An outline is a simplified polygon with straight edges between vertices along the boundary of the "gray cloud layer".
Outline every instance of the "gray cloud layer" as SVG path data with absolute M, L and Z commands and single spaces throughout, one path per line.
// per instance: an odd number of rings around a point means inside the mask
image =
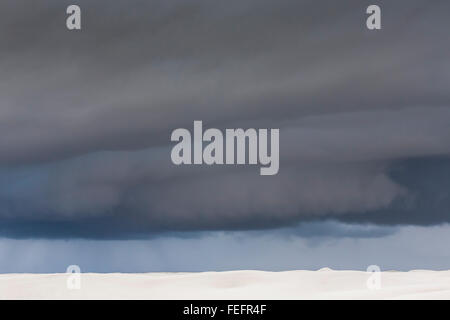
M 329 218 L 384 223 L 440 223 L 450 220 L 448 192 L 442 191 L 449 170 L 450 140 L 450 70 L 449 43 L 444 41 L 450 26 L 448 1 L 380 1 L 383 11 L 383 29 L 374 33 L 365 29 L 365 1 L 226 1 L 129 1 L 125 4 L 107 1 L 79 1 L 83 11 L 83 30 L 77 33 L 65 30 L 65 9 L 69 1 L 7 1 L 0 3 L 0 41 L 8 46 L 0 49 L 0 232 L 9 236 L 39 236 L 128 237 L 154 232 L 177 230 L 244 229 L 278 227 L 309 219 Z M 202 120 L 207 127 L 230 128 L 243 127 L 280 128 L 281 165 L 279 175 L 272 177 L 259 177 L 256 167 L 175 167 L 170 162 L 170 132 L 179 127 L 191 128 L 193 120 Z M 400 176 L 393 172 L 399 167 L 407 168 Z M 430 210 L 439 200 L 441 210 Z

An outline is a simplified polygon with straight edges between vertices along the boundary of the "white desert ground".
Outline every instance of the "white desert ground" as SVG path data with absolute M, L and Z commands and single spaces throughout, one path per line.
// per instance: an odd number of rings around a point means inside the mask
M 334 271 L 328 268 L 317 271 L 290 271 L 280 272 L 246 271 L 185 273 L 98 274 L 88 273 L 80 274 L 80 289 L 68 289 L 68 274 L 0 274 L 0 299 L 189 299 L 346 299 L 450 299 L 450 271 L 434 271 L 418 270 L 406 272 L 380 272 L 380 289 L 369 289 L 367 283 L 370 273 L 359 271 Z

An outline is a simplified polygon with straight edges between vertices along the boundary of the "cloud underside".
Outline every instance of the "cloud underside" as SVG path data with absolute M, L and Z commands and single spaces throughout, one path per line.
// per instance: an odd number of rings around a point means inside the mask
M 30 7 L 26 0 L 6 1 L 0 3 L 0 39 L 9 46 L 0 50 L 0 234 L 15 237 L 63 237 L 130 238 L 174 231 L 274 229 L 312 220 L 332 219 L 347 222 L 381 224 L 438 224 L 450 221 L 450 90 L 450 43 L 441 40 L 448 34 L 450 4 L 445 1 L 409 1 L 407 5 L 383 1 L 383 30 L 372 33 L 365 28 L 365 4 L 360 1 L 321 1 L 228 1 L 222 4 L 205 1 L 128 1 L 127 5 L 102 1 L 79 1 L 83 14 L 83 28 L 79 33 L 65 30 L 65 3 L 43 0 Z M 174 166 L 170 159 L 170 133 L 177 128 L 192 129 L 193 120 L 202 120 L 205 128 L 280 128 L 280 172 L 275 177 L 259 176 L 259 166 Z

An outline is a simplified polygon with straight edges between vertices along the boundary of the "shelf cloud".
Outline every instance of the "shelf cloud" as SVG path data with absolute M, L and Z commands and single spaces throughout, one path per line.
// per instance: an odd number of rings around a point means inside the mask
M 0 234 L 9 237 L 74 237 L 124 239 L 177 231 L 247 230 L 280 228 L 308 221 L 340 220 L 345 222 L 381 225 L 411 224 L 426 225 L 450 222 L 450 90 L 450 44 L 444 41 L 450 26 L 448 1 L 410 1 L 406 4 L 380 1 L 383 8 L 383 29 L 369 32 L 365 26 L 366 1 L 266 1 L 246 0 L 221 2 L 199 1 L 129 1 L 125 4 L 108 1 L 78 1 L 82 11 L 83 30 L 72 32 L 65 28 L 65 9 L 70 1 L 39 1 L 7 0 L 0 3 L 0 38 L 6 46 L 0 52 Z M 277 176 L 259 176 L 257 166 L 174 166 L 170 159 L 170 133 L 177 128 L 191 128 L 194 120 L 202 120 L 205 128 L 280 128 L 280 168 Z

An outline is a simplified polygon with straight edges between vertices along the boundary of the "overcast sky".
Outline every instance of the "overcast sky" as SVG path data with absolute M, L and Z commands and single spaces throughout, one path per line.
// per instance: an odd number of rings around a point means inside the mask
M 450 250 L 442 246 L 450 224 L 450 45 L 448 39 L 450 3 L 445 0 L 373 1 L 239 0 L 219 1 L 187 0 L 75 1 L 82 9 L 82 31 L 68 31 L 65 25 L 66 9 L 73 1 L 29 0 L 2 0 L 0 10 L 0 272 L 57 272 L 67 264 L 79 264 L 85 271 L 161 271 L 251 269 L 280 270 L 328 266 L 365 269 L 365 263 L 393 269 L 450 268 Z M 280 128 L 280 170 L 276 176 L 260 176 L 256 166 L 174 166 L 170 160 L 170 133 L 178 127 L 192 130 L 193 120 L 202 120 L 204 128 Z M 366 28 L 366 7 L 374 2 L 382 7 L 382 30 L 371 31 Z M 201 248 L 190 256 L 190 248 Z

